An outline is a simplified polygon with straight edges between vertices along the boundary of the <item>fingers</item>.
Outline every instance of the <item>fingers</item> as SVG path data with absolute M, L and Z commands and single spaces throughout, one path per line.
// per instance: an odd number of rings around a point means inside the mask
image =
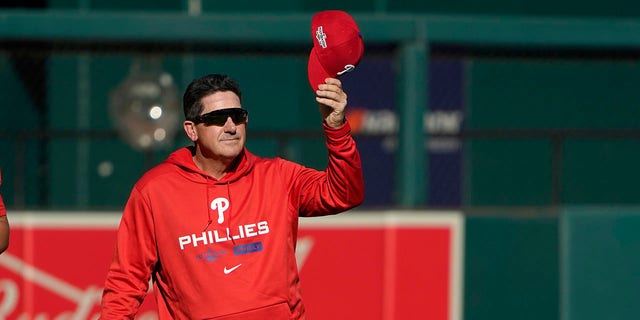
M 324 84 L 319 85 L 319 89 L 316 92 L 316 101 L 321 104 L 325 105 L 334 109 L 342 110 L 346 107 L 347 101 L 347 94 L 343 91 L 341 82 L 337 79 L 333 78 L 327 78 Z
M 328 78 L 326 79 L 325 80 L 325 84 L 321 84 L 320 83 L 319 88 L 316 92 L 327 91 L 329 91 L 337 93 L 345 93 L 342 89 L 342 85 L 341 81 L 335 78 Z
M 347 94 L 343 91 L 341 82 L 337 79 L 333 78 L 327 78 L 324 84 L 319 85 L 319 89 L 316 92 L 316 100 L 319 104 L 321 115 L 326 123 L 331 127 L 337 128 L 343 125 L 345 120 L 344 117 L 344 113 L 347 103 Z

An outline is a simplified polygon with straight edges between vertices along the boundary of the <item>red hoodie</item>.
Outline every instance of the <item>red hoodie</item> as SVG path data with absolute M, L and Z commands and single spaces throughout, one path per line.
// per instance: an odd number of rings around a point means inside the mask
M 269 159 L 256 156 L 244 149 L 236 169 L 218 180 L 201 171 L 192 161 L 193 147 L 178 149 L 161 164 L 144 174 L 134 187 L 125 208 L 118 232 L 115 253 L 106 279 L 102 302 L 101 319 L 133 318 L 148 291 L 149 279 L 153 278 L 160 319 L 305 319 L 305 314 L 295 257 L 298 217 L 336 214 L 355 207 L 363 201 L 364 189 L 360 158 L 348 124 L 334 130 L 325 125 L 329 158 L 326 171 L 319 171 L 279 158 Z

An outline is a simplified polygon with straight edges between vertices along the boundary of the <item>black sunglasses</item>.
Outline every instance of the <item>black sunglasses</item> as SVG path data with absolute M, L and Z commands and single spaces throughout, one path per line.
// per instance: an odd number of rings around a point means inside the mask
M 248 112 L 246 109 L 238 108 L 227 108 L 213 111 L 205 114 L 200 115 L 192 120 L 195 124 L 204 123 L 208 125 L 225 126 L 224 125 L 229 117 L 231 118 L 233 122 L 237 125 L 246 123 L 248 116 Z

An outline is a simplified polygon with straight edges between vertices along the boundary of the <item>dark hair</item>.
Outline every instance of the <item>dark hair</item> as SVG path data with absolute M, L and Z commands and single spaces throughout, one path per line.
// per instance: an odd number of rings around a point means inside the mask
M 201 102 L 202 98 L 217 92 L 224 91 L 230 91 L 235 93 L 239 98 L 241 103 L 242 101 L 241 91 L 238 83 L 227 75 L 219 74 L 211 74 L 195 79 L 187 87 L 183 96 L 183 106 L 185 118 L 187 120 L 193 120 L 201 114 L 203 106 Z

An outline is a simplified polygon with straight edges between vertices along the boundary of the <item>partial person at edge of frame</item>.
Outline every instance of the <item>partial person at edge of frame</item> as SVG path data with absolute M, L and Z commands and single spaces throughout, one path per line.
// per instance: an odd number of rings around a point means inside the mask
M 8 249 L 9 245 L 10 235 L 10 229 L 9 222 L 7 216 L 6 207 L 3 201 L 2 195 L 0 190 L 0 254 L 4 252 Z M 2 185 L 2 174 L 0 169 L 0 189 Z

